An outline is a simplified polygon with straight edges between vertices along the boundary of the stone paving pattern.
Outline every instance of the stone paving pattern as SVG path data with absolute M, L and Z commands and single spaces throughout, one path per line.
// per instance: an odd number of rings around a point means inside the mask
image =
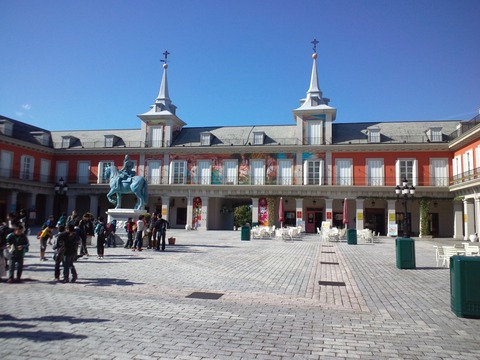
M 374 244 L 322 243 L 317 235 L 304 235 L 301 240 L 257 239 L 242 242 L 240 231 L 196 231 L 172 230 L 168 234 L 177 237 L 177 244 L 161 252 L 149 250 L 134 252 L 121 247 L 105 249 L 105 259 L 97 260 L 95 248 L 90 248 L 90 258 L 77 261 L 78 282 L 66 284 L 53 281 L 53 260 L 42 262 L 38 260 L 38 240 L 31 235 L 31 249 L 26 258 L 25 281 L 20 284 L 0 283 L 0 359 L 270 359 L 480 359 L 480 320 L 457 317 L 451 310 L 449 269 L 435 268 L 434 244 L 455 243 L 448 239 L 416 240 L 416 270 L 396 269 L 394 238 L 384 238 Z M 189 298 L 194 291 L 223 294 L 218 300 Z M 345 286 L 319 285 L 319 281 L 345 282 Z

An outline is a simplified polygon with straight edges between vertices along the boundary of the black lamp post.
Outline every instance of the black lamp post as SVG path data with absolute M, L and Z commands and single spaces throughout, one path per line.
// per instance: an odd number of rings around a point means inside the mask
M 54 189 L 56 194 L 60 194 L 61 195 L 67 192 L 68 190 L 68 186 L 63 179 L 63 177 L 62 176 L 56 184 L 55 182 Z
M 411 186 L 408 185 L 408 181 L 405 177 L 402 181 L 402 186 L 401 188 L 399 184 L 395 188 L 395 192 L 397 196 L 397 199 L 399 199 L 401 194 L 403 196 L 404 204 L 404 224 L 403 235 L 404 239 L 409 237 L 409 233 L 407 215 L 407 201 L 409 198 L 409 194 L 413 199 L 413 197 L 415 193 L 415 188 L 413 185 Z

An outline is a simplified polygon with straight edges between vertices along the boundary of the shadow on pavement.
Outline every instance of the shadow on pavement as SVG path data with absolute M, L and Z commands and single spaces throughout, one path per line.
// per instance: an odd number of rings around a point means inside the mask
M 136 285 L 143 284 L 145 283 L 138 283 L 126 280 L 127 279 L 105 278 L 79 278 L 76 282 L 76 283 L 88 286 L 131 286 Z

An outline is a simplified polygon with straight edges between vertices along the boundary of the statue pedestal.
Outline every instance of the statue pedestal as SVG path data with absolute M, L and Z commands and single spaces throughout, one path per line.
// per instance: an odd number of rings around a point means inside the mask
M 108 216 L 107 219 L 107 223 L 116 220 L 116 241 L 117 245 L 125 244 L 127 240 L 127 236 L 125 228 L 125 225 L 129 217 L 134 221 L 138 220 L 138 217 L 147 213 L 147 210 L 123 209 L 110 209 L 106 212 Z

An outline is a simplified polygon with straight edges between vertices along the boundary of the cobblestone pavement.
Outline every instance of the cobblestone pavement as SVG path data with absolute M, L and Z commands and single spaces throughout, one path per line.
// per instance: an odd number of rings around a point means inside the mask
M 459 318 L 450 309 L 450 270 L 435 267 L 434 244 L 453 243 L 452 239 L 416 240 L 416 270 L 396 269 L 394 238 L 383 238 L 376 244 L 321 243 L 316 235 L 306 235 L 298 240 L 264 239 L 240 240 L 240 232 L 171 230 L 169 234 L 177 237 L 177 244 L 161 252 L 149 250 L 133 252 L 122 247 L 106 248 L 104 260 L 96 259 L 94 248 L 90 248 L 90 258 L 77 261 L 78 282 L 66 284 L 53 282 L 53 261 L 38 261 L 38 240 L 30 236 L 31 249 L 26 258 L 25 281 L 20 284 L 0 283 L 0 359 L 278 359 L 480 359 L 480 320 Z M 325 286 L 318 283 L 332 281 Z

